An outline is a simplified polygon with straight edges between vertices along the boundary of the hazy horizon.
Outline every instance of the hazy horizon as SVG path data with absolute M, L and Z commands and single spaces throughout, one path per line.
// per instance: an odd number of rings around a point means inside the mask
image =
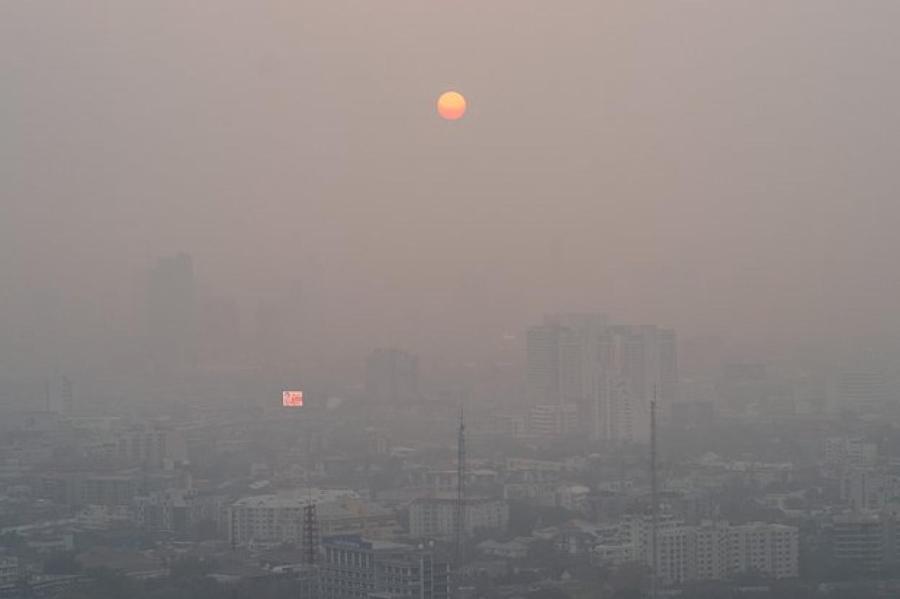
M 479 357 L 522 346 L 524 328 L 552 311 L 602 310 L 617 320 L 675 327 L 682 339 L 714 337 L 751 355 L 852 357 L 872 348 L 886 364 L 900 364 L 896 225 L 900 99 L 895 40 L 900 3 L 813 2 L 540 2 L 525 0 L 442 2 L 106 2 L 40 3 L 12 0 L 0 4 L 0 126 L 0 376 L 102 366 L 131 352 L 145 329 L 145 279 L 158 258 L 184 251 L 193 256 L 200 306 L 223 301 L 238 306 L 243 334 L 251 338 L 260 306 L 296 302 L 301 321 L 286 328 L 289 337 L 325 356 L 357 355 L 390 344 L 441 356 Z M 471 104 L 465 119 L 448 124 L 434 114 L 434 99 L 447 88 L 463 91 Z

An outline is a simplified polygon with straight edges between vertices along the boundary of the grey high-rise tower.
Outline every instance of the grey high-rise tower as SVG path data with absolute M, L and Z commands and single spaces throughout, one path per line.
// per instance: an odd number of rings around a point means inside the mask
M 559 404 L 583 401 L 589 394 L 591 372 L 595 361 L 596 341 L 609 324 L 604 314 L 584 313 L 546 315 L 543 323 L 528 330 L 526 337 L 527 363 L 527 378 L 529 399 L 536 403 Z
M 527 381 L 529 398 L 533 404 L 554 405 L 564 409 L 577 405 L 582 417 L 580 421 L 595 439 L 625 442 L 649 440 L 650 416 L 649 405 L 655 389 L 658 393 L 662 415 L 669 404 L 674 401 L 678 383 L 677 342 L 674 331 L 650 325 L 639 326 L 610 324 L 605 316 L 600 314 L 561 314 L 546 317 L 543 323 L 527 331 Z
M 585 410 L 589 404 L 596 375 L 598 340 L 608 325 L 606 315 L 593 313 L 570 313 L 546 316 L 543 323 L 528 330 L 526 336 L 527 368 L 527 399 L 536 407 L 532 414 L 532 427 L 537 431 L 536 415 L 540 414 L 542 423 L 548 417 L 555 423 L 551 428 L 555 434 L 566 434 L 577 432 L 578 418 L 569 417 L 579 410 Z
M 368 357 L 366 367 L 366 392 L 371 400 L 380 403 L 408 403 L 418 399 L 419 391 L 418 357 L 412 354 L 398 349 L 381 348 L 374 351 Z
M 157 372 L 168 373 L 183 372 L 195 367 L 197 358 L 196 321 L 196 290 L 193 260 L 188 254 L 180 253 L 174 256 L 160 258 L 150 273 L 147 299 L 148 321 L 148 350 L 152 366 Z
M 596 438 L 624 442 L 647 442 L 650 437 L 650 403 L 654 395 L 658 396 L 659 415 L 663 415 L 676 397 L 678 383 L 677 342 L 675 332 L 652 325 L 616 325 L 606 330 L 600 340 L 600 346 L 597 384 L 593 391 L 592 435 Z

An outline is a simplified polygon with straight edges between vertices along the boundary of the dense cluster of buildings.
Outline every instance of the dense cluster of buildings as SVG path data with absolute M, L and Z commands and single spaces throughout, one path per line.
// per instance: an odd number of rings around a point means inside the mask
M 299 599 L 444 599 L 453 596 L 518 598 L 547 587 L 571 595 L 610 595 L 617 573 L 633 572 L 644 589 L 652 582 L 676 595 L 693 585 L 801 584 L 883 577 L 900 568 L 900 429 L 872 415 L 891 405 L 884 378 L 866 369 L 838 374 L 830 392 L 846 394 L 840 409 L 829 410 L 815 386 L 778 379 L 761 363 L 726 364 L 708 381 L 680 381 L 676 333 L 663 327 L 618 324 L 599 314 L 556 314 L 527 330 L 521 386 L 514 396 L 494 401 L 457 386 L 436 390 L 423 383 L 415 354 L 385 347 L 370 353 L 357 396 L 307 392 L 303 407 L 282 407 L 278 388 L 262 401 L 207 399 L 146 415 L 140 409 L 94 410 L 67 385 L 57 409 L 7 411 L 0 422 L 0 590 L 12 596 L 90 583 L 86 567 L 116 568 L 135 580 L 166 577 L 180 558 L 195 557 L 216 565 L 207 575 L 221 584 L 249 584 L 273 578 L 288 581 Z M 192 319 L 191 263 L 179 257 L 159 264 L 152 286 L 177 292 L 177 301 L 156 297 L 159 319 Z M 192 362 L 196 349 L 190 335 L 165 326 L 158 331 L 159 346 L 178 345 L 178 356 L 157 356 L 161 370 Z M 650 403 L 657 400 L 661 450 L 656 488 L 649 474 Z M 82 567 L 75 573 L 53 572 L 60 555 Z M 460 403 L 466 403 L 464 436 L 459 435 Z

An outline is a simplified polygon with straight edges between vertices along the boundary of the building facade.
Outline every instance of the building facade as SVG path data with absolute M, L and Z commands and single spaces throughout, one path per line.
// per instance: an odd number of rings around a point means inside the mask
M 677 399 L 678 381 L 677 339 L 674 331 L 651 325 L 638 326 L 610 324 L 604 314 L 560 314 L 546 317 L 543 323 L 527 330 L 526 338 L 528 399 L 541 409 L 541 431 L 563 435 L 575 432 L 588 432 L 594 439 L 621 442 L 647 442 L 650 434 L 650 402 L 655 396 L 659 399 L 660 416 L 665 418 L 670 405 Z M 575 420 L 558 417 L 549 426 L 545 423 L 552 414 L 546 406 L 556 406 L 560 415 L 570 406 L 577 406 L 578 414 Z
M 447 599 L 449 595 L 449 564 L 435 559 L 434 553 L 429 549 L 396 543 L 367 540 L 358 536 L 340 536 L 327 539 L 323 542 L 324 557 L 320 572 L 322 599 L 368 599 L 372 597 L 387 597 L 417 599 Z
M 799 532 L 796 527 L 766 523 L 752 523 L 734 526 L 724 522 L 705 522 L 697 526 L 689 526 L 674 520 L 663 519 L 658 528 L 658 547 L 659 581 L 666 585 L 680 584 L 688 582 L 726 580 L 742 573 L 755 572 L 774 579 L 794 578 L 799 576 Z M 615 536 L 606 538 L 603 543 L 594 548 L 595 561 L 619 559 L 609 563 L 621 563 L 622 559 L 634 556 L 649 567 L 653 567 L 653 552 L 650 520 L 645 518 L 631 518 L 620 524 Z
M 391 348 L 380 348 L 372 352 L 367 359 L 365 387 L 367 395 L 370 400 L 383 404 L 398 403 L 408 403 L 417 400 L 419 395 L 419 380 L 418 357 L 405 351 Z
M 833 516 L 830 525 L 830 543 L 832 556 L 835 561 L 851 568 L 856 572 L 873 574 L 879 572 L 885 565 L 895 562 L 897 557 L 896 546 L 896 520 L 891 514 L 870 512 L 855 512 Z
M 410 524 L 410 535 L 414 538 L 449 538 L 456 534 L 457 510 L 457 501 L 455 497 L 445 496 L 416 499 L 410 506 L 409 518 Z M 506 530 L 509 522 L 509 507 L 507 502 L 501 499 L 475 498 L 465 498 L 464 503 L 464 519 L 466 534 L 470 535 L 479 530 Z
M 376 535 L 395 531 L 397 523 L 393 512 L 375 504 L 364 501 L 351 491 L 316 489 L 278 494 L 247 497 L 239 500 L 228 507 L 228 536 L 232 545 L 239 546 L 250 544 L 271 545 L 287 542 L 303 544 L 303 520 L 304 508 L 311 503 L 316 504 L 319 530 L 323 536 L 350 533 Z

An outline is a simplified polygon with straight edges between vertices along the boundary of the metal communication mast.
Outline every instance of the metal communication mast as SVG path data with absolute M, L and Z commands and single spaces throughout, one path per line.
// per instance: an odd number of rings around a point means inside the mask
M 319 532 L 316 503 L 309 503 L 304 508 L 303 533 L 304 548 L 306 556 L 306 563 L 313 566 L 316 562 L 318 556 Z
M 650 583 L 651 587 L 650 592 L 651 599 L 656 599 L 658 595 L 658 577 L 659 557 L 658 542 L 659 508 L 657 473 L 657 425 L 656 421 L 657 399 L 657 391 L 654 387 L 654 398 L 651 402 L 650 407 L 651 441 L 651 515 L 651 549 L 652 553 L 651 560 L 652 571 Z
M 466 529 L 465 524 L 465 491 L 466 467 L 465 428 L 463 410 L 461 406 L 460 410 L 458 435 L 457 478 L 456 518 L 455 557 L 457 570 L 461 567 L 463 560 L 463 548 Z

